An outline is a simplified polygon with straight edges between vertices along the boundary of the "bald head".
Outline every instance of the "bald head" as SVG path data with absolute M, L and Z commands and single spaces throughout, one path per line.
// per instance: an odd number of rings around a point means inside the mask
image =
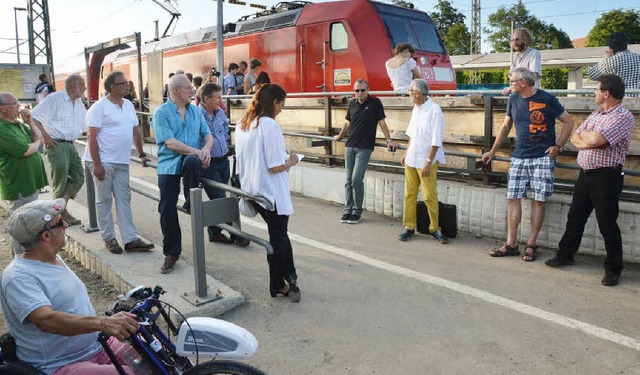
M 8 92 L 0 92 L 0 118 L 7 121 L 12 123 L 15 122 L 19 114 L 19 107 L 17 98 L 12 94 Z

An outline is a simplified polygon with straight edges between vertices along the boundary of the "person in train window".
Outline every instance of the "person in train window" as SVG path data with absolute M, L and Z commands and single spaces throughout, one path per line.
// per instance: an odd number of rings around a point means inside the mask
M 297 282 L 297 275 L 293 258 L 293 250 L 288 234 L 288 226 L 289 216 L 293 213 L 288 170 L 299 162 L 296 154 L 287 154 L 282 130 L 275 118 L 285 105 L 286 93 L 278 84 L 266 84 L 252 98 L 248 109 L 236 128 L 235 137 L 238 170 L 242 189 L 251 194 L 265 197 L 272 205 L 274 210 L 269 210 L 252 200 L 251 203 L 267 224 L 270 242 L 273 248 L 273 254 L 267 255 L 270 277 L 270 291 L 272 298 L 280 294 L 288 297 L 293 302 L 299 302 L 301 295 Z
M 249 63 L 249 71 L 245 74 L 244 81 L 244 93 L 250 93 L 251 89 L 255 83 L 258 75 L 258 69 L 262 64 L 261 60 L 256 58 L 252 58 Z
M 413 79 L 418 79 L 422 78 L 421 74 L 416 62 L 413 57 L 415 50 L 410 44 L 402 43 L 396 46 L 394 50 L 394 56 L 385 63 L 387 73 L 391 81 L 394 91 L 404 93 L 408 91 Z

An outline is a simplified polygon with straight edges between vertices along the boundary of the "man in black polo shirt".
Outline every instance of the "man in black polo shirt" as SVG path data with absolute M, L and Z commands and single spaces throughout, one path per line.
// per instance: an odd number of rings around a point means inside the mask
M 356 224 L 360 221 L 361 217 L 364 194 L 364 177 L 369 160 L 375 144 L 377 126 L 379 125 L 391 150 L 398 146 L 392 141 L 385 120 L 385 115 L 383 106 L 380 99 L 368 95 L 369 86 L 364 79 L 358 79 L 354 85 L 355 99 L 350 102 L 346 118 L 347 122 L 335 139 L 337 141 L 341 140 L 346 133 L 347 137 L 345 152 L 345 169 L 346 173 L 345 194 L 346 201 L 343 215 L 341 219 L 342 223 Z

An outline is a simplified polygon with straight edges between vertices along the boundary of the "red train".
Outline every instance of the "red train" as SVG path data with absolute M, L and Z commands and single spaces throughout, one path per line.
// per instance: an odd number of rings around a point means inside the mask
M 281 85 L 290 92 L 351 91 L 356 79 L 363 78 L 368 81 L 372 90 L 387 91 L 393 90 L 385 69 L 385 61 L 391 57 L 394 46 L 400 43 L 411 43 L 416 49 L 415 56 L 424 78 L 429 82 L 432 89 L 456 89 L 455 75 L 443 41 L 429 15 L 425 12 L 367 0 L 347 0 L 334 2 L 312 3 L 298 1 L 282 3 L 270 10 L 261 12 L 252 17 L 246 17 L 235 23 L 225 25 L 224 44 L 225 67 L 230 63 L 257 57 L 263 61 L 262 70 L 269 72 L 272 81 Z M 216 47 L 214 26 L 189 32 L 145 44 L 142 48 L 142 62 L 143 82 L 148 82 L 152 100 L 160 91 L 170 72 L 182 69 L 195 75 L 208 72 L 216 62 Z M 121 70 L 136 83 L 138 72 L 135 47 L 110 53 L 106 57 L 98 53 L 93 56 L 90 69 L 93 96 L 100 91 L 102 77 L 109 71 Z

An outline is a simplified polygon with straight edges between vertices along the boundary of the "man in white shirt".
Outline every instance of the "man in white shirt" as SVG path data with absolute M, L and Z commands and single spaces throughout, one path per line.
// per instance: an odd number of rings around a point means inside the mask
M 31 111 L 32 122 L 41 132 L 44 140 L 45 152 L 51 167 L 53 198 L 64 198 L 66 203 L 70 199 L 74 199 L 84 182 L 84 170 L 79 156 L 73 144 L 76 139 L 86 130 L 85 120 L 86 109 L 82 100 L 82 96 L 86 88 L 84 80 L 80 75 L 75 74 L 68 77 L 65 81 L 65 89 L 48 95 L 44 100 Z M 63 219 L 70 225 L 80 225 L 80 221 L 64 210 Z
M 133 103 L 123 98 L 129 93 L 129 84 L 123 72 L 113 71 L 104 79 L 104 89 L 109 93 L 92 106 L 87 113 L 86 122 L 88 126 L 87 137 L 88 145 L 85 149 L 83 159 L 94 177 L 98 225 L 106 247 L 111 253 L 120 254 L 123 250 L 118 243 L 115 234 L 112 213 L 112 196 L 115 201 L 117 217 L 125 252 L 150 251 L 155 245 L 143 241 L 137 235 L 132 216 L 129 171 L 132 144 L 133 142 L 144 167 L 148 159 L 143 150 L 142 137 Z
M 432 236 L 441 243 L 445 244 L 449 242 L 448 238 L 442 234 L 439 224 L 439 213 L 437 189 L 437 172 L 439 164 L 446 164 L 442 143 L 442 139 L 444 124 L 444 118 L 440 107 L 428 97 L 429 87 L 426 81 L 422 79 L 414 79 L 409 89 L 410 98 L 414 106 L 409 124 L 406 133 L 410 138 L 406 154 L 401 163 L 405 168 L 405 190 L 403 214 L 403 222 L 404 230 L 399 237 L 399 241 L 405 241 L 414 235 L 417 222 L 417 200 L 418 188 L 422 187 L 424 201 L 428 209 L 430 221 L 429 230 Z
M 526 68 L 534 74 L 535 78 L 535 88 L 540 89 L 540 80 L 542 75 L 541 64 L 541 56 L 538 50 L 531 47 L 534 41 L 531 32 L 525 28 L 518 28 L 513 33 L 511 39 L 512 47 L 516 54 L 515 58 L 511 63 L 509 75 L 510 77 L 516 69 L 521 67 Z M 507 95 L 511 93 L 511 88 L 509 86 L 503 90 L 503 94 Z

